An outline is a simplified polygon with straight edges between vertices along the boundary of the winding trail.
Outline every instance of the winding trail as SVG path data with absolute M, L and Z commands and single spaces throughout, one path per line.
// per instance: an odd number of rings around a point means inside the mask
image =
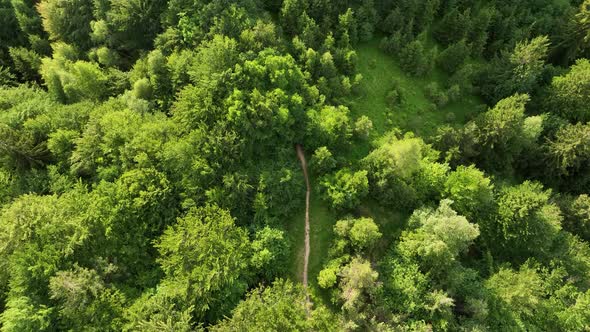
M 296 145 L 297 155 L 300 161 L 304 176 L 306 185 L 306 201 L 305 224 L 305 251 L 304 258 L 303 279 L 303 283 L 306 295 L 306 309 L 308 317 L 309 315 L 309 306 L 311 305 L 308 290 L 307 292 L 308 284 L 308 264 L 310 252 L 310 226 L 309 217 L 310 197 L 311 189 L 307 170 L 307 166 L 304 152 L 302 146 L 299 144 Z

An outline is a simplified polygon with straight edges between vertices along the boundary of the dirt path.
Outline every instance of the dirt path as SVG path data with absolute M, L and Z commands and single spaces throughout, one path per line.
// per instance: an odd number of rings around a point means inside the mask
M 307 291 L 308 283 L 308 266 L 310 251 L 310 228 L 309 215 L 310 197 L 311 189 L 308 176 L 306 160 L 302 146 L 298 144 L 296 145 L 297 155 L 301 163 L 306 185 L 306 201 L 305 224 L 305 251 L 304 258 L 303 279 L 303 283 L 306 293 L 306 300 L 309 308 L 310 302 L 309 295 Z M 307 311 L 307 312 L 309 316 L 309 311 Z

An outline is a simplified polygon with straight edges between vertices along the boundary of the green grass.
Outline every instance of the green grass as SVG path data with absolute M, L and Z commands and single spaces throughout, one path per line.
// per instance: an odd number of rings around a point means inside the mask
M 426 97 L 424 89 L 430 82 L 436 82 L 442 88 L 448 78 L 446 74 L 437 69 L 425 78 L 412 77 L 404 73 L 395 58 L 383 52 L 379 47 L 379 39 L 377 38 L 371 41 L 357 46 L 357 52 L 359 61 L 358 66 L 359 71 L 363 76 L 363 80 L 359 88 L 359 94 L 351 98 L 350 106 L 353 117 L 367 115 L 373 122 L 375 131 L 374 136 L 378 137 L 392 128 L 397 127 L 405 131 L 414 131 L 418 136 L 426 137 L 434 134 L 439 126 L 449 121 L 456 123 L 465 123 L 472 114 L 476 113 L 481 102 L 476 96 L 467 96 L 458 101 L 449 104 L 439 109 L 434 109 L 430 100 Z M 386 96 L 396 84 L 401 88 L 403 101 L 401 105 L 397 106 L 390 113 L 386 100 Z M 364 151 L 367 147 L 361 147 Z

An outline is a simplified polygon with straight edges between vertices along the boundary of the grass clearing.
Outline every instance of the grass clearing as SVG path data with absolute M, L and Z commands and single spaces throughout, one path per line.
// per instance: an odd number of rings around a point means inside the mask
M 392 128 L 397 127 L 405 131 L 412 131 L 423 138 L 435 133 L 437 128 L 445 123 L 465 123 L 473 114 L 477 113 L 482 103 L 480 99 L 474 96 L 467 96 L 458 101 L 450 103 L 438 110 L 426 96 L 425 87 L 430 83 L 435 82 L 443 89 L 449 76 L 436 68 L 427 78 L 420 78 L 412 77 L 403 72 L 396 59 L 382 51 L 379 47 L 379 37 L 369 42 L 361 44 L 357 48 L 359 72 L 363 75 L 363 80 L 359 89 L 359 94 L 351 98 L 350 103 L 351 113 L 355 118 L 366 114 L 373 122 L 375 131 L 373 137 L 379 137 Z M 402 103 L 391 110 L 386 101 L 386 96 L 396 84 L 402 92 Z

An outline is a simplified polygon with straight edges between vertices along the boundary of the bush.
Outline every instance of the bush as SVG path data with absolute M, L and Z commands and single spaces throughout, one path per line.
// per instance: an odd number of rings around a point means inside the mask
M 446 93 L 450 102 L 453 102 L 458 100 L 461 98 L 462 92 L 461 94 L 461 89 L 459 85 L 452 85 L 447 91 Z
M 470 64 L 466 64 L 456 71 L 449 79 L 447 83 L 449 87 L 456 85 L 460 87 L 461 91 L 467 93 L 471 93 L 473 89 L 473 85 L 472 82 L 477 70 L 476 66 Z
M 321 182 L 324 193 L 324 197 L 331 205 L 334 209 L 339 210 L 353 209 L 357 207 L 360 202 L 368 193 L 369 187 L 367 175 L 367 171 L 365 170 L 354 172 L 348 169 L 342 169 L 332 175 L 326 176 Z
M 462 66 L 469 55 L 469 48 L 466 44 L 464 39 L 460 41 L 451 45 L 438 55 L 437 60 L 438 66 L 446 72 L 450 74 L 454 73 L 458 69 Z
M 373 128 L 373 124 L 372 122 L 367 116 L 363 115 L 363 116 L 359 117 L 355 123 L 355 127 L 354 129 L 355 133 L 359 138 L 366 139 L 368 138 Z
M 449 99 L 446 93 L 442 91 L 439 87 L 437 83 L 433 82 L 432 82 L 425 87 L 425 91 L 427 98 L 431 101 L 438 107 L 443 107 L 448 103 Z
M 448 123 L 452 123 L 455 122 L 456 118 L 456 117 L 455 113 L 451 112 L 447 112 L 446 117 L 445 115 L 445 119 Z
M 310 163 L 310 167 L 312 171 L 316 174 L 321 175 L 326 173 L 332 170 L 336 165 L 336 160 L 334 159 L 332 154 L 327 147 L 323 146 L 318 148 L 317 148 L 311 158 Z
M 428 52 L 419 40 L 416 40 L 406 45 L 400 52 L 400 63 L 403 70 L 414 76 L 425 76 L 432 70 L 434 57 L 434 52 Z
M 375 69 L 377 64 L 377 63 L 376 59 L 371 59 L 369 62 L 369 68 L 371 69 Z
M 386 101 L 389 107 L 393 108 L 401 103 L 401 93 L 399 87 L 395 87 L 391 90 L 390 90 L 386 96 Z

